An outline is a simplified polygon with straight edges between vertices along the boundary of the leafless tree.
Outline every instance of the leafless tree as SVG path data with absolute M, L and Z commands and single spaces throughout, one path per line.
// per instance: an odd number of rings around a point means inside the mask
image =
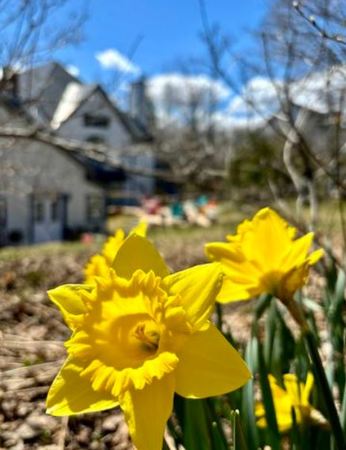
M 71 3 L 66 0 L 0 0 L 0 26 L 2 33 L 0 49 L 0 67 L 7 69 L 1 78 L 0 91 L 3 90 L 14 72 L 29 67 L 35 63 L 44 61 L 51 57 L 52 52 L 67 45 L 80 42 L 82 35 L 82 27 L 87 15 L 87 2 L 76 1 L 71 8 Z
M 192 71 L 188 69 L 189 64 L 179 64 L 179 71 L 175 72 L 180 81 L 178 86 L 167 80 L 160 100 L 160 104 L 156 104 L 156 127 L 154 131 L 156 144 L 156 149 L 158 156 L 169 164 L 174 174 L 194 189 L 199 188 L 203 189 L 211 188 L 225 177 L 225 160 L 229 152 L 229 139 L 227 133 L 219 126 L 216 115 L 220 102 L 220 87 L 209 77 L 200 78 Z

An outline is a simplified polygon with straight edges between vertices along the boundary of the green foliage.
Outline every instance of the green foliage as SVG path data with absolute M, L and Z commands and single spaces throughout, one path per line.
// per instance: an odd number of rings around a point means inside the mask
M 245 132 L 238 132 L 234 139 L 233 146 L 233 152 L 229 167 L 229 176 L 231 185 L 235 186 L 240 189 L 249 189 L 254 188 L 258 195 L 260 188 L 268 189 L 268 180 L 273 181 L 278 188 L 287 190 L 287 186 L 290 182 L 286 173 L 282 170 L 281 155 L 280 151 L 282 145 L 277 138 L 267 137 L 263 132 L 253 131 L 254 132 L 247 131 Z

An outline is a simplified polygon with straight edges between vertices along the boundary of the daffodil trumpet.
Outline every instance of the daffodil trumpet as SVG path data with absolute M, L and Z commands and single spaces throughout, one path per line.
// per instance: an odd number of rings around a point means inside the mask
M 185 398 L 202 398 L 223 394 L 243 386 L 250 377 L 249 370 L 241 357 L 209 320 L 222 280 L 220 266 L 216 264 L 205 264 L 172 274 L 153 245 L 144 237 L 133 233 L 118 247 L 112 267 L 91 278 L 89 284 L 65 285 L 49 291 L 49 297 L 59 308 L 73 334 L 66 344 L 68 356 L 63 366 L 53 382 L 47 397 L 47 413 L 62 416 L 106 410 L 120 405 L 124 413 L 134 445 L 140 450 L 161 450 L 165 425 L 172 411 L 174 391 Z

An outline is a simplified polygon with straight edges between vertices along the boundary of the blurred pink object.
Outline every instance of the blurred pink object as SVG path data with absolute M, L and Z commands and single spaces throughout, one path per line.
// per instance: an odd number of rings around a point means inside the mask
M 91 245 L 94 241 L 94 237 L 92 233 L 83 233 L 81 236 L 81 243 L 82 243 L 86 245 Z
M 159 198 L 157 197 L 146 197 L 148 198 L 144 198 L 142 204 L 143 208 L 147 214 L 152 215 L 158 214 L 161 207 L 161 202 Z

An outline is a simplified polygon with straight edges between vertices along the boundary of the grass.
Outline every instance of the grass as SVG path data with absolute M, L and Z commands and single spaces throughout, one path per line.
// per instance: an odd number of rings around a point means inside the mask
M 205 242 L 212 241 L 222 241 L 227 234 L 234 233 L 238 224 L 247 217 L 251 216 L 259 208 L 251 204 L 246 204 L 238 206 L 229 202 L 221 205 L 218 223 L 206 228 L 186 224 L 182 226 L 166 227 L 151 227 L 148 233 L 149 238 L 153 239 L 161 250 L 173 249 L 177 244 L 182 250 L 187 243 L 190 251 L 193 245 L 201 249 Z M 97 252 L 105 238 L 101 235 L 96 235 L 94 240 L 90 245 L 79 241 L 73 242 L 55 242 L 26 246 L 16 246 L 0 249 L 0 261 L 11 261 L 28 256 L 56 254 L 66 253 L 76 255 L 84 251 Z M 341 226 L 338 206 L 335 200 L 320 204 L 319 213 L 319 221 L 317 230 L 326 235 L 336 237 L 341 235 Z M 113 234 L 116 229 L 122 228 L 127 232 L 139 221 L 135 215 L 123 214 L 108 218 L 106 229 L 108 234 Z M 293 215 L 295 210 L 295 204 L 292 200 L 289 205 Z M 303 214 L 308 222 L 309 213 L 306 207 Z M 198 252 L 202 254 L 203 250 Z
M 12 261 L 21 258 L 28 257 L 28 256 L 32 257 L 40 255 L 65 253 L 69 253 L 73 254 L 81 252 L 85 248 L 85 244 L 78 242 L 52 242 L 48 243 L 26 246 L 18 246 L 6 247 L 0 250 L 0 261 Z

